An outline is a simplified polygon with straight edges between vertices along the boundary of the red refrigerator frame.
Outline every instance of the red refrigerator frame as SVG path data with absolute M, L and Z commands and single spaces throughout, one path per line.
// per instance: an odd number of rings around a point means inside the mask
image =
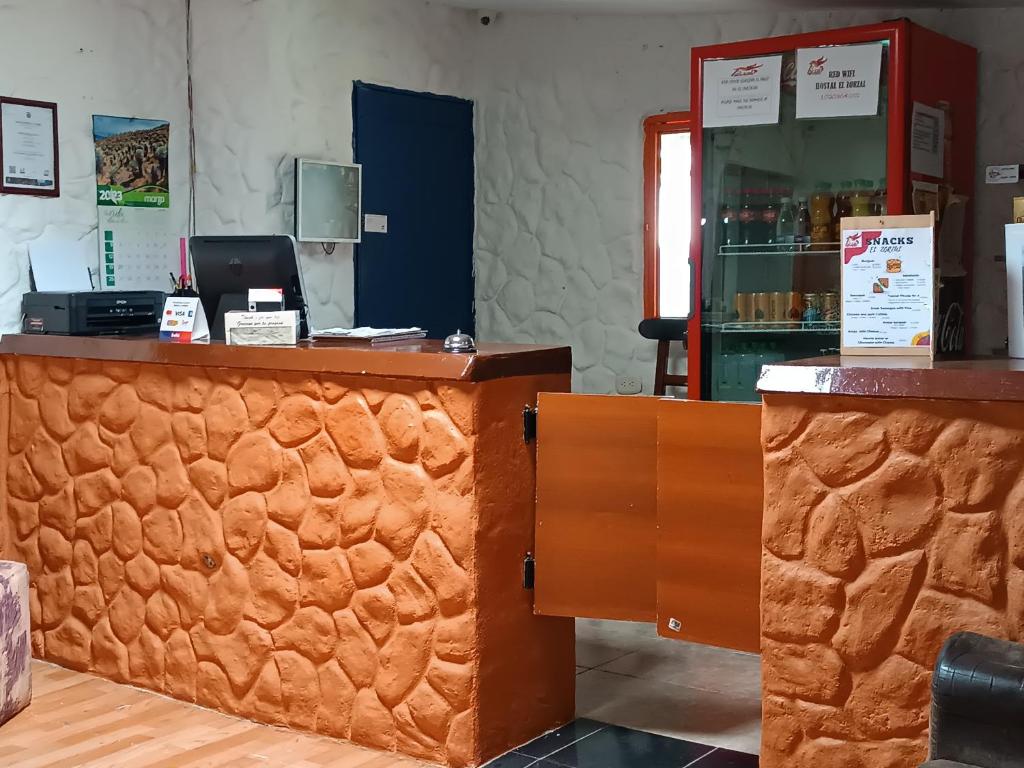
M 890 215 L 911 213 L 911 176 L 909 166 L 908 139 L 914 100 L 933 106 L 941 99 L 951 103 L 955 150 L 951 182 L 956 192 L 969 194 L 973 204 L 977 90 L 976 49 L 903 19 L 870 25 L 698 47 L 691 52 L 692 182 L 692 229 L 691 252 L 693 296 L 693 310 L 688 322 L 688 398 L 701 400 L 703 393 L 702 327 L 703 303 L 702 170 L 703 148 L 703 65 L 706 60 L 743 58 L 789 52 L 799 48 L 889 41 L 888 91 L 889 95 L 887 148 L 888 208 Z M 964 235 L 965 307 L 970 308 L 973 253 L 973 205 L 969 205 Z M 965 310 L 966 338 L 970 339 L 969 310 Z

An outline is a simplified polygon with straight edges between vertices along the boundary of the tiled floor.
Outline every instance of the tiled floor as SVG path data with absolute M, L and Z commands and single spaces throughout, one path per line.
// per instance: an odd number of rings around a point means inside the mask
M 758 656 L 660 638 L 652 624 L 577 620 L 577 716 L 738 752 L 758 753 L 760 744 L 760 660 Z
M 488 768 L 758 768 L 757 756 L 675 739 L 585 719 L 580 719 L 563 728 L 548 734 L 489 764 Z

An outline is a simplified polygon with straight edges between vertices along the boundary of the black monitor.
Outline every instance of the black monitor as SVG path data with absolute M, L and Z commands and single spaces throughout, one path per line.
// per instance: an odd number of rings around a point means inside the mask
M 189 239 L 196 280 L 196 287 L 209 322 L 212 340 L 225 340 L 224 316 L 227 311 L 248 309 L 248 290 L 256 288 L 280 288 L 284 290 L 285 310 L 296 310 L 300 312 L 302 338 L 309 334 L 295 239 L 286 235 L 267 236 L 194 236 Z

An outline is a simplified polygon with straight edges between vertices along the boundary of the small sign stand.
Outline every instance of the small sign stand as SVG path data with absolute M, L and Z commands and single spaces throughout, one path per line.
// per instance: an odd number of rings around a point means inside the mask
M 210 342 L 210 333 L 207 318 L 202 306 L 201 301 L 198 297 L 182 297 L 168 296 L 165 303 L 160 330 L 160 340 L 175 343 L 185 343 Z
M 841 355 L 921 356 L 934 359 L 937 276 L 935 260 L 935 215 L 922 215 L 843 218 L 841 224 Z

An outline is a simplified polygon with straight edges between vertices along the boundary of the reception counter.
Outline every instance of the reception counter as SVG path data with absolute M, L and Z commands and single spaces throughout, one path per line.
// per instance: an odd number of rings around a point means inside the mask
M 1024 641 L 1024 364 L 1008 360 L 941 362 L 896 358 L 825 358 L 801 363 L 765 366 L 758 386 L 764 397 L 762 429 L 765 493 L 762 545 L 761 596 L 764 711 L 762 768 L 915 768 L 926 758 L 931 672 L 941 645 L 955 631 L 965 630 Z
M 148 340 L 84 339 L 14 335 L 0 340 L 0 512 L 3 555 L 30 565 L 34 654 L 41 658 L 264 722 L 306 729 L 454 766 L 473 766 L 573 718 L 574 622 L 533 616 L 531 592 L 523 589 L 522 562 L 533 545 L 534 457 L 522 434 L 521 409 L 542 391 L 568 391 L 571 363 L 569 349 L 485 345 L 474 355 L 444 354 L 435 341 L 383 347 L 321 346 L 262 348 L 164 344 Z

